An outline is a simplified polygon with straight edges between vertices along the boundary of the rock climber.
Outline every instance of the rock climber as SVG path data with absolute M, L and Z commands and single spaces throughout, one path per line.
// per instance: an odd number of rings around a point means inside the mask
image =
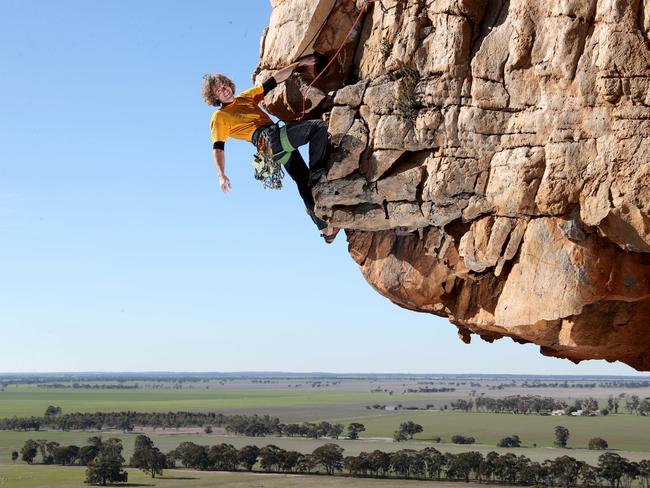
M 260 85 L 255 86 L 235 96 L 235 86 L 232 80 L 221 74 L 208 74 L 203 77 L 202 95 L 207 104 L 220 108 L 213 113 L 210 123 L 213 147 L 213 156 L 219 179 L 221 190 L 226 194 L 230 192 L 231 182 L 225 172 L 225 143 L 228 137 L 252 142 L 257 148 L 256 178 L 266 181 L 265 187 L 281 188 L 280 180 L 283 167 L 295 182 L 308 214 L 321 232 L 326 243 L 332 243 L 340 229 L 333 227 L 329 227 L 326 222 L 316 216 L 314 212 L 315 204 L 311 188 L 325 172 L 325 160 L 328 142 L 327 128 L 323 120 L 288 121 L 282 126 L 273 123 L 268 115 L 258 105 L 268 93 L 280 83 L 285 82 L 297 68 L 315 65 L 318 61 L 315 56 L 310 55 L 278 71 Z M 297 148 L 305 144 L 309 144 L 309 168 L 305 163 Z

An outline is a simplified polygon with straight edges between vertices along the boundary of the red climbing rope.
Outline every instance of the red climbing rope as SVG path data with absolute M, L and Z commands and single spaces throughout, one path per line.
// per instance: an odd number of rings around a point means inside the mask
M 303 108 L 302 113 L 298 120 L 303 120 L 306 112 L 306 106 L 307 96 L 310 89 L 330 67 L 337 58 L 358 24 L 363 16 L 369 8 L 370 4 L 371 4 L 382 0 L 365 0 L 363 5 L 358 15 L 348 33 L 338 49 L 332 58 L 308 86 L 303 95 Z

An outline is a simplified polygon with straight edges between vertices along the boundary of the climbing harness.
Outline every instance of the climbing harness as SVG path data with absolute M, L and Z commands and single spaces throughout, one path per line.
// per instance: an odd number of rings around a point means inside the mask
M 307 96 L 310 89 L 321 77 L 329 68 L 337 58 L 363 16 L 368 10 L 371 3 L 380 2 L 382 0 L 365 0 L 363 6 L 362 6 L 358 15 L 348 33 L 338 49 L 327 65 L 323 68 L 307 87 L 303 95 L 303 108 L 302 113 L 298 120 L 303 120 L 306 113 L 306 106 Z M 324 27 L 325 23 L 324 22 L 319 31 Z
M 258 149 L 253 162 L 255 179 L 262 181 L 264 189 L 281 189 L 284 175 L 283 166 L 290 160 L 292 152 L 297 150 L 290 142 L 288 137 L 286 125 L 280 126 L 274 125 L 262 130 L 257 139 L 256 144 Z M 274 128 L 279 131 L 279 137 L 282 149 L 277 153 L 273 153 L 272 144 L 272 137 Z

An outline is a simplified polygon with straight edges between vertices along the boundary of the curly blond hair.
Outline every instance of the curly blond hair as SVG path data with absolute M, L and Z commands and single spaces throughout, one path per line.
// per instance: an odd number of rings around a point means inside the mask
M 203 98 L 208 105 L 219 107 L 223 104 L 221 102 L 217 97 L 215 93 L 215 89 L 223 85 L 229 86 L 234 94 L 235 90 L 235 86 L 231 79 L 221 74 L 207 74 L 203 76 L 202 95 Z

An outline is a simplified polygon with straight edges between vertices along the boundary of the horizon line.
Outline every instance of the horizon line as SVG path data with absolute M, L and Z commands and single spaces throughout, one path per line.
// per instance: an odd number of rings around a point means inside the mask
M 266 370 L 238 371 L 189 371 L 167 370 L 131 371 L 89 371 L 30 371 L 0 372 L 0 376 L 37 375 L 204 375 L 215 375 L 229 376 L 242 375 L 251 376 L 255 375 L 262 376 L 266 375 L 309 376 L 354 376 L 358 377 L 371 376 L 420 376 L 463 377 L 531 377 L 552 378 L 556 377 L 571 378 L 644 378 L 650 379 L 650 372 L 637 372 L 629 374 L 554 374 L 532 373 L 437 373 L 433 372 L 425 373 L 399 372 L 338 372 L 316 371 L 282 371 Z

